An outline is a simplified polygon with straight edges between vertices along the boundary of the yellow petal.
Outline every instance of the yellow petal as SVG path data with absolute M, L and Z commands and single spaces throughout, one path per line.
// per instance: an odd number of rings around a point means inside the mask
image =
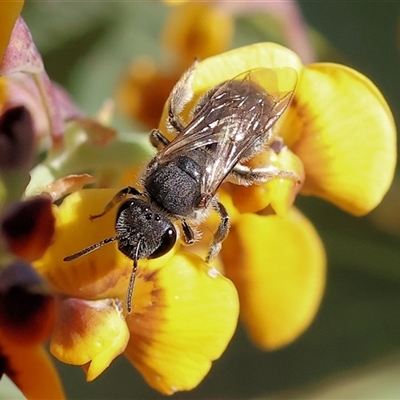
M 242 73 L 253 69 L 264 68 L 268 68 L 277 69 L 289 67 L 300 73 L 302 69 L 302 65 L 298 56 L 290 50 L 284 47 L 274 43 L 266 42 L 268 43 L 259 43 L 235 49 L 206 59 L 199 62 L 193 84 L 193 89 L 195 93 L 202 92 L 223 82 L 233 78 Z M 293 78 L 290 77 L 289 82 L 280 82 L 279 90 L 285 92 L 293 90 Z
M 3 55 L 9 43 L 11 35 L 12 30 L 17 19 L 24 5 L 24 1 L 14 0 L 16 1 L 6 1 L 2 0 L 0 3 L 0 65 L 2 60 Z
M 320 303 L 325 283 L 325 253 L 320 238 L 308 220 L 295 209 L 284 218 L 274 215 L 265 215 L 243 214 L 233 227 L 222 249 L 222 258 L 224 262 L 226 275 L 232 279 L 238 289 L 241 307 L 241 316 L 253 341 L 263 349 L 272 350 L 279 348 L 293 341 L 309 326 L 315 315 Z
M 305 68 L 297 88 L 292 105 L 280 133 L 294 152 L 299 156 L 305 167 L 306 178 L 302 193 L 319 196 L 356 215 L 361 215 L 370 211 L 379 203 L 391 184 L 393 177 L 396 160 L 396 131 L 392 115 L 386 101 L 373 83 L 364 76 L 348 67 L 332 64 L 314 64 Z
M 70 298 L 61 301 L 59 305 L 58 318 L 52 338 L 50 349 L 53 355 L 63 362 L 76 365 L 87 365 L 87 381 L 93 380 L 105 370 L 115 358 L 123 352 L 128 342 L 129 332 L 123 316 L 121 303 L 110 299 L 91 301 Z
M 47 352 L 40 346 L 17 346 L 9 342 L 7 338 L 0 331 L 0 346 L 1 350 L 0 354 L 4 368 L 3 370 L 28 399 L 64 399 L 65 397 L 61 383 L 56 369 L 51 361 Z
M 238 316 L 238 303 L 237 294 L 233 284 L 214 269 L 206 265 L 201 258 L 189 253 L 179 252 L 157 271 L 142 269 L 143 279 L 147 284 L 138 286 L 134 293 L 134 310 L 126 319 L 131 333 L 131 338 L 125 353 L 130 360 L 143 375 L 149 385 L 165 394 L 171 394 L 177 391 L 193 389 L 202 380 L 211 367 L 212 361 L 220 357 L 230 340 L 235 330 Z
M 173 9 L 170 13 L 163 31 L 163 43 L 167 49 L 176 53 L 176 58 L 185 68 L 191 64 L 195 58 L 203 59 L 220 53 L 228 49 L 233 34 L 234 22 L 230 15 L 229 15 L 211 3 L 189 2 Z

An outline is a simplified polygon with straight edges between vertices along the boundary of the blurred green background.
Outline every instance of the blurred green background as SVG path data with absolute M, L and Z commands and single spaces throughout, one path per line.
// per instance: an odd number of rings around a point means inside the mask
M 373 217 L 355 218 L 322 201 L 311 198 L 301 198 L 296 204 L 313 221 L 326 246 L 329 260 L 327 286 L 321 309 L 311 327 L 293 344 L 282 350 L 271 353 L 260 352 L 251 344 L 240 326 L 228 349 L 199 387 L 191 392 L 173 395 L 177 399 L 319 398 L 363 399 L 368 398 L 400 398 L 400 230 L 382 220 L 384 212 L 400 227 L 400 207 L 394 195 Z M 108 97 L 112 97 L 121 74 L 135 57 L 146 54 L 163 63 L 159 38 L 163 23 L 170 8 L 158 2 L 82 2 L 41 2 L 27 1 L 23 13 L 51 78 L 65 86 L 72 94 L 78 104 L 89 114 L 94 114 Z M 342 62 L 367 75 L 382 90 L 397 120 L 400 108 L 400 35 L 399 30 L 400 2 L 376 1 L 300 1 L 299 5 L 309 27 L 319 39 L 316 46 L 321 60 Z M 81 368 L 58 364 L 69 399 L 158 399 L 163 397 L 148 387 L 139 374 L 123 357 L 119 357 L 97 380 L 88 384 Z M 242 44 L 271 39 L 268 29 L 262 30 L 250 16 L 238 18 L 234 43 Z M 120 118 L 116 123 L 125 129 L 135 129 Z

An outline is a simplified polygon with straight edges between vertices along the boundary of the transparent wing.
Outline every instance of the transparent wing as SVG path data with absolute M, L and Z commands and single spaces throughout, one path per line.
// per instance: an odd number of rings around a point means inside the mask
M 158 153 L 157 158 L 165 161 L 200 148 L 206 149 L 206 161 L 200 189 L 204 195 L 213 195 L 234 166 L 253 148 L 267 142 L 271 134 L 271 129 L 290 103 L 297 78 L 296 72 L 290 68 L 260 69 L 250 71 L 220 85 L 208 92 L 194 111 L 192 120 L 181 134 L 176 137 L 173 141 Z M 286 87 L 292 82 L 292 90 L 284 92 L 279 92 L 279 82 L 284 79 Z

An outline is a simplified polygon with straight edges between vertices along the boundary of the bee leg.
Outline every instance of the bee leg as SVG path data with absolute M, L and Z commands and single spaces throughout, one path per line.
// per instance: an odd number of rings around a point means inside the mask
M 195 241 L 195 237 L 194 233 L 192 229 L 187 223 L 185 220 L 182 220 L 182 223 L 181 223 L 184 236 L 184 239 L 185 243 L 189 245 L 194 243 Z
M 153 147 L 155 147 L 158 151 L 160 150 L 169 144 L 170 142 L 162 133 L 162 132 L 157 129 L 153 129 L 150 134 L 150 141 Z
M 182 120 L 181 117 L 173 112 L 170 104 L 170 107 L 168 113 L 167 126 L 169 131 L 172 132 L 179 134 L 184 131 L 184 125 Z
M 221 219 L 220 223 L 216 232 L 214 235 L 214 239 L 212 244 L 207 255 L 206 260 L 207 263 L 218 255 L 222 247 L 222 242 L 224 241 L 228 234 L 230 226 L 230 218 L 224 206 L 219 202 L 215 200 L 212 204 L 213 208 L 217 211 Z
M 175 85 L 171 92 L 169 103 L 168 115 L 167 122 L 168 127 L 170 131 L 174 131 L 179 134 L 183 131 L 184 127 L 183 121 L 179 115 L 190 101 L 193 96 L 192 84 L 197 63 L 197 59 L 188 70 L 184 73 L 180 79 Z
M 127 196 L 132 195 L 139 195 L 143 194 L 136 189 L 130 186 L 127 186 L 115 194 L 111 201 L 107 203 L 102 213 L 95 215 L 90 215 L 89 217 L 90 221 L 103 216 L 107 213 L 117 204 L 124 200 Z
M 271 165 L 267 165 L 263 167 L 257 168 L 252 168 L 239 163 L 232 169 L 229 180 L 235 183 L 240 185 L 249 186 L 253 184 L 259 184 L 267 182 L 275 178 L 285 178 L 293 180 L 297 184 L 301 183 L 301 179 L 297 174 L 292 171 L 288 171 L 282 170 L 276 167 Z

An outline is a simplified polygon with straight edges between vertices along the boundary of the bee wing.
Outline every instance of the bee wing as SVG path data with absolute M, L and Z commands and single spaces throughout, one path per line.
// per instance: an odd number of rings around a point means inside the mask
M 215 193 L 218 188 L 239 161 L 246 158 L 246 153 L 255 146 L 259 145 L 262 141 L 262 134 L 254 129 L 256 124 L 255 121 L 247 121 L 241 124 L 241 128 L 237 130 L 238 134 L 234 135 L 235 139 L 232 140 L 232 135 L 225 133 L 215 145 L 215 150 L 211 151 L 208 163 L 203 176 L 202 192 L 209 194 Z M 270 116 L 263 129 L 264 133 L 272 128 L 274 124 L 280 116 L 272 109 Z M 286 95 L 277 103 L 280 107 L 283 103 L 285 108 L 290 101 L 291 95 Z M 243 137 L 240 135 L 243 129 L 247 129 L 248 134 Z
M 274 125 L 286 109 L 290 103 L 297 80 L 297 73 L 292 68 L 281 68 L 279 72 L 269 69 L 252 70 L 244 76 L 242 86 L 243 92 L 241 101 L 235 101 L 235 95 L 231 94 L 230 100 L 226 100 L 226 106 L 230 108 L 232 117 L 230 123 L 223 123 L 213 133 L 214 143 L 209 154 L 209 159 L 203 176 L 202 193 L 209 194 L 214 194 L 224 180 L 238 162 L 243 159 L 254 146 L 265 144 L 272 135 L 272 129 Z M 279 82 L 283 79 L 291 90 L 284 92 L 279 91 Z M 261 92 L 254 93 L 254 87 L 258 87 Z M 228 93 L 229 82 L 226 88 L 220 88 Z M 265 84 L 269 88 L 267 92 L 264 88 Z
M 271 135 L 271 129 L 290 103 L 297 78 L 296 71 L 291 68 L 265 69 L 250 70 L 222 84 L 212 90 L 200 100 L 201 106 L 194 111 L 193 119 L 181 134 L 176 137 L 172 142 L 159 152 L 158 156 L 164 160 L 173 158 L 199 148 L 207 148 L 207 159 L 201 185 L 201 193 L 213 195 L 234 166 L 245 156 L 247 152 L 260 142 L 264 143 L 267 135 Z M 281 82 L 287 87 L 292 89 L 285 92 L 279 91 Z

